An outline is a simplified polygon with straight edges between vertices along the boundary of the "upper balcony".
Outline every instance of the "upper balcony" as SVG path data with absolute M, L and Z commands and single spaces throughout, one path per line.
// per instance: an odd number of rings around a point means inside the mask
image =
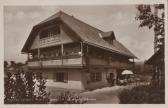
M 58 34 L 53 36 L 42 38 L 40 39 L 39 44 L 40 42 L 40 47 L 45 47 L 55 45 L 61 44 L 60 36 L 59 35 L 61 34 Z
M 41 48 L 34 50 L 29 54 L 28 58 L 29 58 L 28 62 L 28 66 L 31 68 L 50 68 L 65 67 L 65 68 L 69 66 L 73 67 L 76 66 L 80 67 L 84 64 L 82 58 L 81 44 L 79 43 L 69 43 L 71 44 L 67 44 L 55 46 L 43 48 Z
M 31 68 L 60 68 L 58 67 L 65 68 L 71 68 L 76 67 L 80 68 L 88 64 L 92 67 L 93 66 L 97 66 L 101 68 L 103 66 L 113 68 L 124 69 L 128 69 L 133 68 L 133 63 L 128 61 L 127 58 L 121 58 L 120 56 L 116 55 L 109 55 L 109 53 L 100 51 L 99 52 L 92 49 L 87 49 L 87 47 L 81 43 L 77 42 L 77 43 L 64 44 L 64 45 L 57 46 L 44 48 L 40 48 L 39 51 L 32 52 L 32 54 L 34 54 L 32 59 L 30 61 L 29 59 L 28 66 Z M 90 52 L 90 53 L 88 52 L 89 50 Z M 85 47 L 82 47 L 83 46 Z

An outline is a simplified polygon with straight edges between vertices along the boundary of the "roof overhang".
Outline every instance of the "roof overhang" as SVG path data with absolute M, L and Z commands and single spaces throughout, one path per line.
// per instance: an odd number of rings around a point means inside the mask
M 96 45 L 96 44 L 85 41 L 82 43 L 86 43 L 90 45 L 104 49 L 109 51 L 115 53 L 125 56 L 129 58 L 133 58 L 138 59 L 136 56 L 132 56 L 124 54 L 120 52 L 118 52 L 114 50 L 109 49 L 105 47 L 98 45 Z

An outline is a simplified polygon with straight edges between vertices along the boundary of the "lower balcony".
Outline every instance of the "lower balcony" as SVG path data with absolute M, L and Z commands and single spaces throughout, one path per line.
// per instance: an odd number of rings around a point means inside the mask
M 88 63 L 92 66 L 101 67 L 101 66 L 104 67 L 102 66 L 106 67 L 118 69 L 129 69 L 133 68 L 133 63 L 132 62 L 122 61 L 110 61 L 106 59 L 100 58 L 90 57 L 90 61 L 89 59 L 90 63 Z
M 82 67 L 84 63 L 83 62 L 82 57 L 74 58 L 68 58 L 64 57 L 66 58 L 56 59 L 49 59 L 37 60 L 29 61 L 28 63 L 28 67 L 31 68 L 69 68 L 78 67 Z
M 114 68 L 123 69 L 129 69 L 133 68 L 133 63 L 131 62 L 120 62 L 116 61 L 114 62 L 110 62 L 110 66 Z

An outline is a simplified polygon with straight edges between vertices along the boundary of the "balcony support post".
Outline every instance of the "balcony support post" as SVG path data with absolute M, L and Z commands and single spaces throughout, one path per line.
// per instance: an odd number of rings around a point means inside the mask
M 82 61 L 81 60 L 82 63 L 82 67 L 84 63 L 83 62 L 83 42 L 80 42 L 81 44 L 80 48 L 81 47 L 80 49 Z
M 31 54 L 27 53 L 27 58 L 28 62 L 30 59 L 30 55 Z
M 81 53 L 81 56 L 83 56 L 83 42 L 79 42 L 81 43 L 81 49 L 80 47 L 81 52 L 80 50 Z
M 40 48 L 38 48 L 38 59 L 40 59 Z
M 87 44 L 87 54 L 89 51 L 88 45 Z
M 64 49 L 63 42 L 61 45 L 61 58 L 62 64 L 63 66 L 63 61 Z
M 40 59 L 40 32 L 38 35 L 38 59 Z
M 133 59 L 133 74 L 135 70 L 135 66 L 134 57 Z
M 61 51 L 62 57 L 64 54 L 64 46 L 65 45 L 61 44 Z

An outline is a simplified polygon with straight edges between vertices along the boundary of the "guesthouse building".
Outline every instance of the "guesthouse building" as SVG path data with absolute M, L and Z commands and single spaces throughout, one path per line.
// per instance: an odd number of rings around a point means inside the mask
M 60 88 L 73 89 L 77 89 L 81 90 L 101 88 L 101 87 L 110 86 L 116 85 L 122 71 L 127 69 L 128 70 L 133 70 L 134 64 L 134 59 L 137 57 L 132 53 L 123 45 L 117 40 L 115 35 L 113 31 L 105 32 L 94 27 L 72 16 L 60 11 L 43 21 L 33 27 L 30 34 L 23 47 L 21 52 L 28 55 L 28 60 L 27 65 L 29 69 L 33 72 L 42 72 L 43 76 L 48 79 L 46 85 Z

